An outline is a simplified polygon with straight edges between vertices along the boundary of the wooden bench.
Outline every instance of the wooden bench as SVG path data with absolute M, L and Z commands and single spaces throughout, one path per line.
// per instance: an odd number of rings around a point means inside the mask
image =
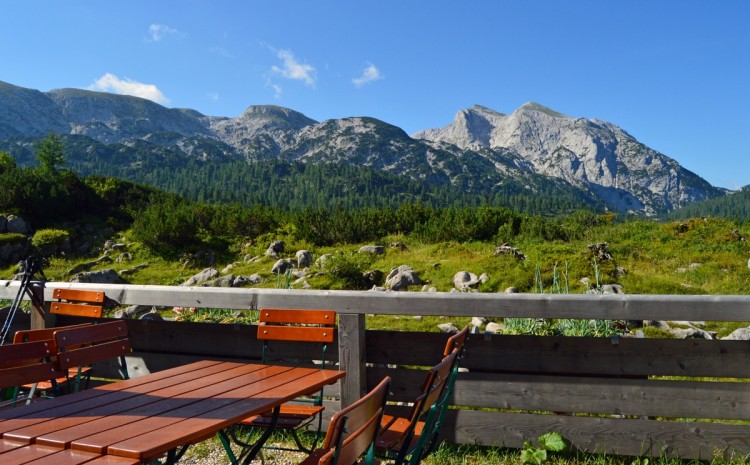
M 36 383 L 48 382 L 64 375 L 59 366 L 50 359 L 54 354 L 52 341 L 48 340 L 30 342 L 0 346 L 0 388 L 14 388 L 10 405 L 15 407 L 20 391 L 20 386 L 30 384 L 31 388 L 27 396 L 27 402 L 35 396 Z
M 429 370 L 422 385 L 422 393 L 415 399 L 409 417 L 395 417 L 385 414 L 381 423 L 381 430 L 376 441 L 376 447 L 380 455 L 394 461 L 394 465 L 400 465 L 406 463 L 413 465 L 419 464 L 422 458 L 430 452 L 435 440 L 440 421 L 446 409 L 458 356 L 459 348 L 453 348 L 452 352 L 439 363 Z
M 124 379 L 128 379 L 127 365 L 124 357 L 132 351 L 126 321 L 120 320 L 93 325 L 84 325 L 60 329 L 54 332 L 55 343 L 58 350 L 57 357 L 58 366 L 65 372 L 71 369 L 77 369 L 76 382 L 80 382 L 82 367 L 95 363 L 119 357 L 121 374 Z
M 56 327 L 39 329 L 23 330 L 17 331 L 14 335 L 13 344 L 41 341 L 47 342 L 52 355 L 49 360 L 56 363 L 58 350 L 54 338 L 54 333 L 59 330 L 89 325 L 87 323 L 85 324 L 62 327 Z M 36 384 L 36 388 L 39 392 L 54 391 L 55 395 L 59 394 L 67 385 L 70 379 L 78 375 L 78 368 L 70 368 L 67 373 L 61 371 L 63 375 L 55 380 L 41 381 Z M 82 367 L 80 375 L 88 382 L 91 372 L 90 367 Z M 30 389 L 31 385 L 26 384 L 22 388 Z
M 322 447 L 312 452 L 300 465 L 331 465 L 359 463 L 370 465 L 374 460 L 374 446 L 385 405 L 389 393 L 391 381 L 390 377 L 385 377 L 379 384 L 359 400 L 335 413 L 331 419 Z M 357 461 L 365 454 L 362 462 Z
M 320 354 L 320 367 L 325 368 L 327 346 L 335 341 L 336 312 L 332 310 L 308 310 L 274 309 L 260 309 L 257 339 L 263 342 L 261 357 L 262 363 L 288 363 L 288 360 L 275 360 L 273 346 L 294 342 L 301 342 L 318 347 L 308 352 L 308 360 L 316 359 L 315 352 Z M 322 388 L 316 395 L 298 398 L 291 403 L 283 403 L 277 416 L 272 412 L 253 416 L 242 421 L 242 425 L 260 428 L 272 427 L 288 431 L 297 446 L 297 450 L 309 453 L 315 449 L 322 431 L 323 393 Z M 308 447 L 303 445 L 296 431 L 315 421 L 317 417 L 317 422 L 313 444 Z M 236 442 L 242 442 L 233 437 Z

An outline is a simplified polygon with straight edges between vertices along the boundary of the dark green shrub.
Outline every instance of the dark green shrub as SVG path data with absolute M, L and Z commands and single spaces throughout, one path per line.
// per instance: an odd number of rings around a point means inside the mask
M 32 238 L 32 245 L 39 251 L 42 256 L 47 256 L 56 254 L 69 248 L 70 236 L 69 232 L 65 230 L 55 229 L 42 229 L 36 231 Z
M 171 254 L 196 245 L 199 241 L 198 220 L 192 207 L 188 202 L 173 196 L 166 196 L 159 198 L 154 198 L 150 206 L 143 210 L 134 221 L 132 229 L 134 238 L 156 253 L 161 254 Z
M 371 254 L 358 254 L 350 255 L 336 254 L 324 262 L 323 268 L 332 278 L 332 289 L 365 289 L 370 286 L 364 275 L 364 272 L 368 269 L 372 262 L 372 258 Z

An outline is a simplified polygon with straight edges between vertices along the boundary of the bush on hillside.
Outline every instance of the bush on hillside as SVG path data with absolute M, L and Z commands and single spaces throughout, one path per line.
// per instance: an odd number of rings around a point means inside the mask
M 69 231 L 57 229 L 42 229 L 36 231 L 32 238 L 32 245 L 39 251 L 42 256 L 48 256 L 66 250 L 70 245 L 70 236 Z

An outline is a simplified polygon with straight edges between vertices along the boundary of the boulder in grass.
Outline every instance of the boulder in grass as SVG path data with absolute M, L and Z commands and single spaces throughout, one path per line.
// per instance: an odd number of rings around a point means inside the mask
M 727 336 L 720 339 L 724 340 L 737 340 L 746 341 L 750 340 L 750 327 L 746 327 L 744 328 L 740 328 L 734 331 Z
M 294 265 L 292 263 L 289 259 L 278 259 L 271 268 L 271 272 L 276 275 L 283 274 Z
M 275 241 L 271 243 L 265 253 L 265 255 L 274 258 L 278 258 L 279 254 L 283 253 L 285 249 L 285 242 L 280 240 L 281 241 Z
M 296 252 L 297 266 L 300 268 L 304 268 L 309 267 L 312 263 L 312 256 L 310 250 L 299 250 Z
M 217 278 L 220 274 L 219 271 L 213 268 L 206 268 L 200 272 L 190 278 L 180 285 L 183 286 L 193 286 L 197 284 Z
M 396 291 L 401 290 L 406 290 L 409 286 L 416 285 L 420 285 L 424 284 L 421 279 L 417 276 L 412 267 L 406 265 L 402 265 L 397 268 L 392 269 L 385 281 L 385 288 Z
M 82 272 L 70 279 L 70 282 L 87 283 L 110 284 L 127 284 L 127 281 L 122 278 L 114 269 L 106 269 L 100 271 Z
M 456 326 L 451 323 L 441 323 L 443 324 L 438 324 L 438 328 L 444 333 L 455 333 L 459 331 L 459 330 Z
M 365 245 L 367 246 L 363 246 L 357 251 L 360 253 L 370 253 L 376 255 L 380 255 L 385 254 L 385 248 L 384 246 L 374 245 Z

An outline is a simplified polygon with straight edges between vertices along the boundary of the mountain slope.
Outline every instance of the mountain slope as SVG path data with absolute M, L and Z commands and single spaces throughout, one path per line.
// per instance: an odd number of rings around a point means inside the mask
M 65 136 L 70 164 L 86 174 L 106 173 L 127 178 L 148 178 L 148 173 L 138 175 L 138 170 L 177 170 L 193 163 L 270 163 L 343 164 L 375 170 L 427 186 L 416 190 L 455 189 L 462 197 L 497 198 L 520 193 L 528 195 L 556 192 L 615 210 L 651 215 L 668 212 L 681 205 L 725 194 L 670 158 L 647 147 L 611 123 L 566 116 L 537 104 L 526 104 L 508 116 L 478 105 L 458 112 L 453 123 L 445 128 L 422 131 L 412 138 L 396 126 L 370 117 L 352 117 L 318 122 L 294 110 L 270 105 L 254 105 L 237 118 L 207 116 L 189 109 L 169 109 L 145 99 L 76 89 L 61 89 L 44 93 L 0 82 L 0 149 L 9 151 L 21 163 L 33 163 L 34 144 L 51 131 Z M 207 178 L 205 189 L 216 190 L 218 182 Z
M 700 200 L 721 196 L 724 192 L 682 167 L 674 160 L 642 144 L 618 126 L 603 121 L 569 117 L 535 103 L 527 103 L 508 116 L 481 106 L 476 106 L 458 112 L 452 124 L 440 129 L 430 129 L 414 134 L 415 138 L 450 143 L 466 149 L 486 148 L 511 150 L 532 164 L 535 171 L 544 175 L 562 179 L 576 186 L 589 189 L 617 210 L 640 211 L 650 214 L 666 211 Z

